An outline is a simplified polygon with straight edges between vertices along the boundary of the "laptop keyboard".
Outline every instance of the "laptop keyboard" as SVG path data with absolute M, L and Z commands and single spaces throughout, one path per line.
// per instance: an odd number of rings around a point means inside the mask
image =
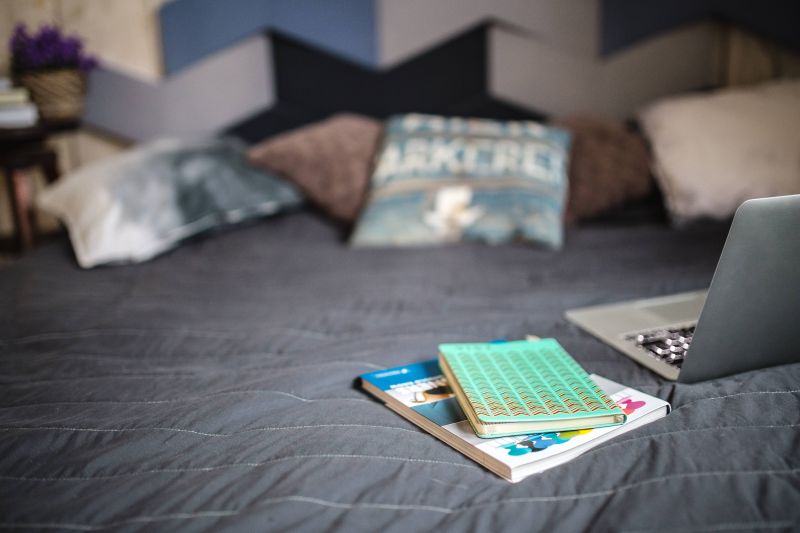
M 672 366 L 680 368 L 691 344 L 694 332 L 695 326 L 677 328 L 666 328 L 636 333 L 625 338 L 632 342 L 658 359 Z

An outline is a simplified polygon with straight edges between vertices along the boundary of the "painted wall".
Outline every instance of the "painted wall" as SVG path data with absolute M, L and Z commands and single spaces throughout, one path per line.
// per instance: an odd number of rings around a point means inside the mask
M 167 0 L 1 0 L 0 5 L 0 34 L 2 38 L 3 52 L 0 56 L 0 71 L 6 72 L 8 67 L 7 40 L 16 22 L 24 22 L 37 28 L 42 23 L 56 23 L 68 32 L 78 33 L 85 38 L 88 49 L 102 58 L 103 64 L 132 76 L 148 80 L 157 80 L 162 76 L 159 9 Z
M 484 75 L 487 89 L 485 96 L 502 106 L 516 106 L 535 114 L 565 114 L 588 111 L 628 118 L 645 102 L 678 92 L 710 87 L 719 79 L 718 65 L 721 34 L 712 17 L 748 18 L 743 2 L 683 1 L 644 11 L 638 3 L 624 0 L 348 0 L 333 3 L 310 0 L 174 0 L 160 9 L 165 77 L 157 89 L 129 83 L 123 91 L 124 78 L 105 76 L 103 83 L 132 101 L 151 102 L 150 108 L 176 110 L 142 126 L 142 117 L 109 114 L 108 97 L 92 106 L 91 122 L 138 141 L 162 133 L 240 131 L 245 123 L 249 140 L 275 132 L 275 120 L 287 112 L 291 96 L 278 90 L 281 78 L 297 79 L 303 65 L 270 64 L 260 71 L 243 51 L 228 54 L 228 69 L 240 72 L 237 83 L 250 89 L 240 91 L 238 105 L 234 106 L 229 99 L 212 99 L 197 92 L 192 109 L 213 108 L 216 114 L 198 114 L 183 120 L 181 91 L 170 89 L 172 79 L 198 70 L 197 79 L 213 80 L 216 71 L 206 64 L 222 50 L 233 50 L 249 35 L 278 35 L 308 49 L 313 64 L 325 67 L 332 85 L 348 78 L 352 67 L 374 72 L 376 77 L 397 79 L 404 66 L 423 56 L 435 55 L 477 25 L 488 25 L 491 29 L 485 48 L 489 58 Z M 319 114 L 295 107 L 295 100 L 294 116 L 277 122 L 291 127 Z M 416 72 L 421 88 L 435 84 L 436 72 Z M 774 10 L 792 10 L 792 4 L 785 0 L 768 0 Z M 451 61 L 471 69 L 469 58 L 451 57 Z M 382 101 L 352 108 L 390 108 Z M 776 35 L 785 35 L 786 24 L 775 24 Z M 258 98 L 265 79 L 272 91 Z M 362 93 L 366 88 L 353 86 L 341 92 Z M 259 120 L 239 121 L 250 110 Z M 631 13 L 634 24 L 626 24 L 626 13 Z M 448 112 L 452 107 L 441 106 L 440 112 Z M 308 75 L 309 84 L 318 77 Z M 383 91 L 372 90 L 372 98 Z
M 490 60 L 450 56 L 449 60 L 470 69 L 472 64 L 484 65 L 485 94 L 478 97 L 493 100 L 505 109 L 515 106 L 534 114 L 564 114 L 588 111 L 628 118 L 644 103 L 668 94 L 711 86 L 720 79 L 720 48 L 727 38 L 711 18 L 726 18 L 793 42 L 789 20 L 800 4 L 786 0 L 767 0 L 757 14 L 745 0 L 686 0 L 657 4 L 632 0 L 344 0 L 333 2 L 312 0 L 12 0 L 0 2 L 0 31 L 7 33 L 16 18 L 36 23 L 51 20 L 86 36 L 90 48 L 100 54 L 105 66 L 92 78 L 86 120 L 98 129 L 135 142 L 163 135 L 206 134 L 238 130 L 246 123 L 252 139 L 259 134 L 251 118 L 285 112 L 292 95 L 280 94 L 281 78 L 297 79 L 305 66 L 274 62 L 272 40 L 279 38 L 307 52 L 303 56 L 325 69 L 330 83 L 319 87 L 322 100 L 335 89 L 345 93 L 364 92 L 364 87 L 342 87 L 347 79 L 401 79 L 400 86 L 413 86 L 412 80 L 402 81 L 401 72 L 413 73 L 424 87 L 434 86 L 438 72 L 406 68 L 420 58 L 443 55 L 447 46 L 480 24 L 489 28 L 484 49 Z M 298 124 L 302 115 L 317 116 L 297 107 L 287 125 Z M 372 108 L 390 109 L 392 102 L 373 102 Z M 363 76 L 348 76 L 353 69 L 361 69 Z

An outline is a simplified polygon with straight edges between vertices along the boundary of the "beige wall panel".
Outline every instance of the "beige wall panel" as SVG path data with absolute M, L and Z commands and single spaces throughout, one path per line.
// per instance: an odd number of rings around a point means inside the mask
M 165 0 L 58 0 L 64 27 L 69 31 L 85 37 L 88 51 L 101 57 L 103 62 L 108 66 L 138 77 L 151 80 L 159 79 L 162 74 L 161 49 L 158 21 L 158 8 Z
M 161 45 L 159 36 L 158 9 L 166 0 L 0 0 L 0 72 L 5 74 L 8 69 L 7 41 L 15 24 L 20 21 L 27 23 L 29 27 L 36 28 L 45 23 L 57 23 L 69 33 L 76 33 L 85 38 L 88 51 L 98 56 L 106 65 L 138 77 L 150 80 L 160 79 L 162 74 Z
M 8 41 L 17 22 L 24 22 L 30 27 L 38 28 L 39 25 L 46 23 L 54 23 L 57 19 L 57 9 L 56 0 L 0 0 L 0 75 L 7 75 L 9 66 Z
M 130 143 L 106 136 L 91 130 L 81 130 L 77 135 L 77 152 L 79 156 L 79 164 L 86 164 L 97 161 L 116 155 L 120 153 L 130 146 Z
M 491 69 L 490 76 L 490 88 L 493 94 L 505 100 L 549 114 L 560 115 L 581 112 L 607 113 L 624 119 L 632 116 L 639 107 L 659 97 L 679 92 L 708 86 L 713 83 L 713 65 L 715 54 L 715 41 L 718 34 L 711 24 L 699 24 L 683 28 L 646 41 L 608 58 L 587 58 L 553 47 L 524 35 L 501 28 L 492 29 L 490 44 Z
M 382 65 L 388 66 L 408 58 L 452 37 L 456 34 L 480 22 L 490 20 L 506 24 L 544 43 L 580 56 L 593 57 L 597 50 L 599 20 L 597 0 L 487 0 L 379 0 L 378 5 L 379 55 Z
M 603 66 L 600 82 L 601 92 L 601 110 L 612 115 L 623 117 L 633 116 L 636 110 L 658 98 L 700 88 L 708 88 L 714 84 L 714 65 L 716 58 L 716 44 L 720 34 L 712 23 L 704 23 L 685 27 L 646 41 L 611 57 Z
M 60 171 L 64 174 L 74 171 L 82 166 L 117 154 L 124 150 L 129 144 L 91 130 L 84 129 L 76 132 L 66 133 L 54 136 L 49 139 L 49 144 L 58 153 Z
M 493 27 L 490 34 L 489 48 L 490 60 L 489 84 L 492 94 L 502 99 L 523 105 L 544 113 L 558 115 L 569 113 L 578 108 L 587 108 L 595 104 L 597 97 L 596 81 L 598 76 L 599 68 L 595 60 L 578 56 L 542 43 L 517 33 Z

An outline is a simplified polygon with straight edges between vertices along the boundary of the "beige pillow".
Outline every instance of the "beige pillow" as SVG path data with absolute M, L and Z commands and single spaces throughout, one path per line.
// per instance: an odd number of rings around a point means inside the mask
M 353 222 L 357 217 L 365 196 L 369 180 L 373 158 L 382 130 L 382 122 L 371 118 L 353 114 L 339 114 L 323 121 L 272 137 L 251 148 L 249 154 L 251 162 L 264 170 L 278 174 L 295 184 L 310 200 L 333 218 L 346 222 Z
M 726 218 L 731 216 L 743 201 L 753 198 L 800 193 L 800 81 L 780 81 L 750 88 L 671 98 L 657 102 L 640 111 L 639 119 L 651 143 L 654 156 L 654 173 L 664 194 L 668 209 L 674 220 L 679 222 L 700 217 Z

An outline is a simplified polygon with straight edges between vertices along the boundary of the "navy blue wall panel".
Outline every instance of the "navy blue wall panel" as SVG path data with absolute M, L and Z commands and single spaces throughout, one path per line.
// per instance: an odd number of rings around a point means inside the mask
M 230 133 L 250 142 L 256 142 L 270 135 L 309 123 L 343 110 L 380 118 L 399 113 L 416 112 L 461 116 L 490 117 L 502 119 L 539 119 L 542 115 L 498 100 L 490 95 L 487 82 L 488 70 L 487 52 L 488 40 L 488 26 L 482 25 L 456 36 L 444 43 L 387 70 L 365 67 L 305 44 L 285 35 L 272 34 L 277 104 L 259 115 L 231 128 Z
M 711 18 L 727 21 L 788 47 L 800 50 L 800 1 L 795 0 L 601 0 L 601 53 L 605 55 L 621 50 L 641 40 L 672 29 L 680 25 Z

